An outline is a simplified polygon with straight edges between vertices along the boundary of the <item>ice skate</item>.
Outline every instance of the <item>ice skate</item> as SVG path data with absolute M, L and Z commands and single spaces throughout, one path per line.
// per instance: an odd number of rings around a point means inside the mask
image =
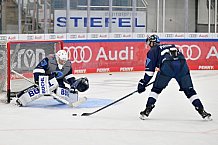
M 145 110 L 140 112 L 140 114 L 139 118 L 143 120 L 146 120 L 144 119 L 148 118 L 149 115 L 152 110 L 155 106 L 153 105 L 149 106 L 147 106 Z
M 211 121 L 212 119 L 211 114 L 206 112 L 204 109 L 202 109 L 196 108 L 196 109 L 200 115 L 201 115 L 204 120 L 206 120 Z
M 19 99 L 16 100 L 16 105 L 20 107 L 22 107 L 23 106 Z
M 19 97 L 23 95 L 24 93 L 24 91 L 20 91 L 20 92 L 16 94 L 16 99 L 17 97 L 16 101 L 16 105 L 20 107 L 22 107 L 23 106 L 20 100 L 19 101 Z

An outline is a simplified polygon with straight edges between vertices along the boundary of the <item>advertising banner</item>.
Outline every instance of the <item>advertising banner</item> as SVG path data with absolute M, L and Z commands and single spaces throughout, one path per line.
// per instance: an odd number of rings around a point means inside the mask
M 57 33 L 66 33 L 67 22 L 68 20 L 69 26 L 69 32 L 72 33 L 85 33 L 87 32 L 87 28 L 89 25 L 90 29 L 90 33 L 107 33 L 109 30 L 109 26 L 111 20 L 111 22 L 112 28 L 112 32 L 132 32 L 132 27 L 134 27 L 135 32 L 144 32 L 146 27 L 146 15 L 145 11 L 136 11 L 133 18 L 133 12 L 131 11 L 113 11 L 111 15 L 112 19 L 110 20 L 109 12 L 107 11 L 101 12 L 103 11 L 91 11 L 90 13 L 90 17 L 87 16 L 87 11 L 79 10 L 71 10 L 69 15 L 69 19 L 67 19 L 67 17 L 66 10 L 55 10 L 54 13 L 54 32 Z
M 74 73 L 100 73 L 104 72 L 125 71 L 139 71 L 139 70 L 143 71 L 146 67 L 144 66 L 147 52 L 149 49 L 142 40 L 138 41 L 132 39 L 132 42 L 131 40 L 123 42 L 114 40 L 110 42 L 104 41 L 86 42 L 66 41 L 64 44 L 64 49 L 68 50 L 69 57 L 73 64 Z M 170 42 L 164 41 L 164 43 L 171 44 L 175 44 L 179 49 L 185 56 L 191 70 L 209 70 L 218 69 L 218 43 L 214 41 L 178 41 Z
M 144 42 L 134 42 L 129 41 L 125 42 L 85 42 L 75 42 L 69 41 L 66 43 L 64 43 L 64 49 L 67 50 L 68 54 L 71 61 L 73 63 L 74 73 L 95 73 L 119 71 L 128 71 L 143 70 L 146 56 L 146 51 L 145 47 Z
M 207 42 L 200 41 L 202 42 L 195 41 L 191 41 L 186 42 L 170 42 L 175 44 L 185 56 L 190 68 L 190 69 L 195 70 L 209 70 L 218 69 L 218 42 L 211 42 L 205 41 Z
M 144 39 L 108 39 L 104 40 L 100 39 L 93 40 L 65 40 L 63 49 L 67 50 L 69 57 L 72 63 L 73 69 L 73 73 L 77 74 L 88 73 L 99 73 L 116 72 L 139 71 L 143 71 L 145 67 L 146 54 L 150 48 L 145 45 Z M 169 39 L 164 39 L 161 43 L 171 44 L 175 44 L 184 55 L 186 59 L 191 70 L 218 70 L 218 41 L 215 39 L 180 39 L 172 41 Z M 21 49 L 18 53 L 18 57 L 13 60 L 12 66 L 14 70 L 21 72 L 27 77 L 32 75 L 32 70 L 41 59 L 51 53 L 53 53 L 52 49 L 45 49 L 40 46 L 34 48 L 34 49 L 29 48 L 25 50 Z M 13 48 L 11 48 L 11 54 L 13 55 Z M 0 67 L 3 67 L 2 63 L 0 63 Z M 48 48 L 48 46 L 45 47 Z

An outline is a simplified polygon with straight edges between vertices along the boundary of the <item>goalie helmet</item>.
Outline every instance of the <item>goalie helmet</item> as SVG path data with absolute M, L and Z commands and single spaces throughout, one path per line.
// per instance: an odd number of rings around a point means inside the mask
M 76 80 L 76 82 L 72 85 L 74 86 L 70 86 L 76 89 L 80 92 L 82 92 L 86 91 L 89 87 L 89 82 L 87 78 L 85 76 L 84 78 L 80 78 Z
M 62 64 L 61 65 L 65 64 L 68 59 L 68 55 L 66 51 L 64 50 L 60 50 L 56 53 L 56 57 L 58 64 Z

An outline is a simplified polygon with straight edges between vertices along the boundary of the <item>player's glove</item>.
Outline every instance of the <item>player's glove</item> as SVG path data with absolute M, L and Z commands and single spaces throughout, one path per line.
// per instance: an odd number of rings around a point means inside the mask
M 146 90 L 145 87 L 146 85 L 144 79 L 142 79 L 138 82 L 138 86 L 137 89 L 138 93 L 141 93 L 145 91 Z

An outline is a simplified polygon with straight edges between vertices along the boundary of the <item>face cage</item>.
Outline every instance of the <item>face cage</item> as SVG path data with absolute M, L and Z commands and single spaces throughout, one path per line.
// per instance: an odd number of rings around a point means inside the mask
M 58 57 L 57 56 L 57 60 L 58 64 L 63 65 L 68 61 L 62 60 Z

